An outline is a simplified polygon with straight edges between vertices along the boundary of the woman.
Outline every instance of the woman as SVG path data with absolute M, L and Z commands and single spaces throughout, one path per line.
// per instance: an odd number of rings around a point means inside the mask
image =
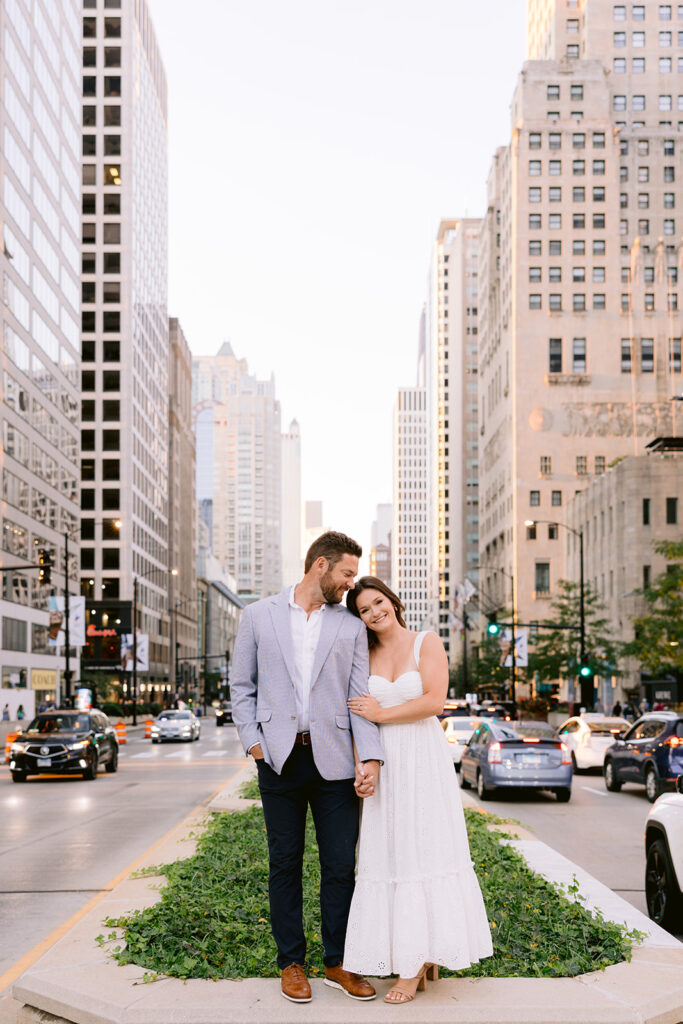
M 385 757 L 376 794 L 363 801 L 356 885 L 347 929 L 344 968 L 355 973 L 375 975 L 397 974 L 399 978 L 384 998 L 389 1003 L 405 1003 L 426 987 L 427 976 L 438 977 L 438 965 L 457 971 L 493 953 L 485 906 L 472 864 L 457 780 L 443 730 L 435 716 L 442 710 L 448 687 L 448 664 L 443 646 L 436 633 L 407 631 L 400 599 L 380 579 L 364 576 L 347 596 L 347 607 L 366 623 L 370 653 L 369 692 L 348 702 L 351 712 L 379 724 Z

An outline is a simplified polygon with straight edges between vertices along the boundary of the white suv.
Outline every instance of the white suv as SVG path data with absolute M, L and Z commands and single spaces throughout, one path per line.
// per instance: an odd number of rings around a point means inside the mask
M 570 749 L 574 771 L 603 767 L 605 752 L 612 744 L 630 728 L 631 723 L 622 718 L 599 713 L 584 713 L 579 716 L 572 717 L 558 727 L 557 734 Z
M 683 887 L 683 774 L 677 779 L 675 792 L 666 793 L 658 798 L 650 810 L 646 824 L 645 842 L 646 852 L 645 889 L 649 917 L 662 927 L 670 931 L 680 931 L 683 920 L 683 899 L 681 891 Z

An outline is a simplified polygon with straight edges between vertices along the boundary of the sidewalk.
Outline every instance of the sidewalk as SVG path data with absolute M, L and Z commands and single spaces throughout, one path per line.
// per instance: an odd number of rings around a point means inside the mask
M 210 982 L 163 979 L 145 985 L 143 969 L 130 965 L 119 967 L 95 943 L 105 917 L 152 905 L 160 898 L 151 886 L 158 880 L 127 878 L 14 984 L 14 998 L 24 1004 L 11 1024 L 220 1024 L 349 1024 L 382 1024 L 396 1020 L 397 1009 L 381 1002 L 390 980 L 379 981 L 377 1001 L 351 1004 L 341 993 L 313 980 L 313 1002 L 301 1006 L 282 999 L 277 978 Z M 535 870 L 553 880 L 569 882 L 576 873 L 589 908 L 600 906 L 605 916 L 646 932 L 646 941 L 635 950 L 632 961 L 574 979 L 445 979 L 400 1009 L 401 1020 L 414 1024 L 593 1024 L 680 1024 L 683 1020 L 683 945 L 586 873 L 518 826 L 500 826 L 510 837 L 508 841 L 524 855 Z M 206 809 L 197 810 L 143 861 L 151 864 L 189 857 L 195 848 L 191 836 L 206 819 Z M 230 811 L 249 805 L 238 797 L 239 787 L 254 769 L 247 764 L 212 801 L 209 809 Z M 465 805 L 475 803 L 468 794 L 462 793 Z

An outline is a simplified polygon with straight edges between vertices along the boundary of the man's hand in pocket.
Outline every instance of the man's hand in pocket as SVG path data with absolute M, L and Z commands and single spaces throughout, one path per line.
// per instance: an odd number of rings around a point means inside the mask
M 260 744 L 256 744 L 250 748 L 249 753 L 255 761 L 262 760 L 264 759 L 263 751 Z

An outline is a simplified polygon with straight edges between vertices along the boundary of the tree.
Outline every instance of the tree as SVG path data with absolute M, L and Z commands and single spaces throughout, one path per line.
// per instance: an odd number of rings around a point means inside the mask
M 540 680 L 552 680 L 577 676 L 580 666 L 580 622 L 580 584 L 561 579 L 558 584 L 559 595 L 552 603 L 553 616 L 542 624 L 547 628 L 540 629 L 534 641 L 529 666 L 530 673 L 537 673 Z M 618 666 L 619 646 L 610 634 L 610 624 L 608 619 L 602 616 L 603 606 L 597 594 L 589 585 L 584 584 L 585 633 L 585 661 L 596 676 L 619 675 Z
M 660 677 L 672 673 L 683 674 L 683 542 L 655 542 L 653 549 L 669 561 L 667 571 L 658 576 L 652 585 L 641 592 L 648 606 L 647 614 L 633 617 L 634 639 L 622 647 L 622 654 L 636 658 L 647 672 L 654 677 Z

